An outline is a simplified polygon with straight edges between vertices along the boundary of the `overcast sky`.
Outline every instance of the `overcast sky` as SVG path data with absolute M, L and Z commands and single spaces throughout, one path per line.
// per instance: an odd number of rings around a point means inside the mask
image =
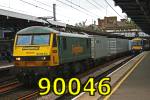
M 52 6 L 54 2 L 56 5 L 56 11 L 57 21 L 58 19 L 61 23 L 62 22 L 74 25 L 76 23 L 78 23 L 86 20 L 87 18 L 87 23 L 85 24 L 91 24 L 93 20 L 97 21 L 97 18 L 99 18 L 103 19 L 105 15 L 106 16 L 117 16 L 118 18 L 118 20 L 125 17 L 125 15 L 120 8 L 121 7 L 115 6 L 115 5 L 113 0 L 107 0 L 107 1 L 115 10 L 115 11 L 107 4 L 105 0 L 0 0 L 0 8 L 17 12 L 35 16 L 53 16 L 53 10 Z M 73 3 L 77 5 L 78 6 L 76 6 L 70 3 Z M 118 12 L 119 14 L 119 15 L 117 14 Z

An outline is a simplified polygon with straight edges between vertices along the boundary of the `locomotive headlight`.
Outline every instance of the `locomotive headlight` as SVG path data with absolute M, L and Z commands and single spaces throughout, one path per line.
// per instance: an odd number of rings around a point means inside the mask
M 46 60 L 46 57 L 43 57 L 43 60 Z
M 40 59 L 45 60 L 46 60 L 46 57 L 43 57 Z
M 50 56 L 42 56 L 44 57 L 40 57 L 40 60 L 47 61 L 45 60 L 50 60 Z
M 17 57 L 16 60 L 19 61 L 22 59 L 19 57 Z

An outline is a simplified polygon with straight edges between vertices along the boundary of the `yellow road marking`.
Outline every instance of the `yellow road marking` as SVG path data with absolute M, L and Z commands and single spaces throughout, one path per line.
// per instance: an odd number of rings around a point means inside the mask
M 113 89 L 112 91 L 108 96 L 104 97 L 104 99 L 102 100 L 108 100 L 110 97 L 120 86 L 127 78 L 133 71 L 140 63 L 146 56 L 145 54 L 141 59 L 140 57 L 140 59 L 131 69 L 118 83 Z

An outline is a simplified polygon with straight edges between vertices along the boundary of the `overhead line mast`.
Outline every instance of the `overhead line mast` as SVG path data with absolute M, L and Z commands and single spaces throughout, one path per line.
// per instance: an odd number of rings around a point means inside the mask
M 38 6 L 35 4 L 33 4 L 29 2 L 22 0 L 19 1 L 23 1 L 22 2 L 35 7 L 42 9 L 46 11 L 54 13 L 53 12 L 53 11 L 46 9 L 42 7 Z M 52 8 L 52 6 L 39 1 L 34 0 L 37 2 L 46 6 L 51 6 Z M 55 11 L 55 14 L 57 14 L 66 18 L 66 17 L 70 19 L 71 17 L 66 16 L 62 14 L 56 13 Z
M 53 16 L 55 22 L 56 20 L 56 4 L 53 4 Z

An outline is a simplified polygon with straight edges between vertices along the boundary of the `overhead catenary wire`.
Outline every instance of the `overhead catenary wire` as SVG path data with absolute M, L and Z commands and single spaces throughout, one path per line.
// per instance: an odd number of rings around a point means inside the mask
M 104 11 L 100 11 L 101 7 L 100 9 L 99 7 L 88 0 L 87 1 L 88 3 L 93 6 L 101 12 L 106 13 Z M 104 7 L 103 9 L 105 9 Z M 94 1 L 94 3 L 95 3 L 95 2 Z
M 107 7 L 105 7 L 99 4 L 97 1 L 93 0 L 92 0 L 95 4 L 101 8 L 103 8 L 106 12 L 106 17 L 107 15 Z M 114 14 L 112 12 L 108 11 L 109 13 Z
M 55 0 L 57 1 L 72 8 L 78 11 L 83 13 L 92 17 L 96 17 L 92 15 L 91 15 L 87 13 L 85 13 L 90 11 L 88 11 L 88 10 L 82 7 L 81 6 L 74 3 L 68 0 L 64 0 L 84 10 L 87 11 L 85 12 L 84 12 L 81 10 L 73 6 L 59 0 Z M 23 0 L 19 0 L 21 1 L 28 4 L 36 7 L 47 11 L 49 12 L 53 12 L 53 11 L 46 9 L 42 7 L 36 5 Z M 39 3 L 40 3 L 49 7 L 51 5 L 46 4 L 42 2 L 34 0 Z M 98 9 L 99 9 L 99 7 L 92 3 L 88 0 L 87 0 L 89 3 Z M 117 13 L 106 0 L 105 0 L 112 9 L 121 17 L 123 17 Z M 96 3 L 95 1 L 94 3 Z M 64 17 L 66 17 L 65 15 Z M 92 0 L 92 1 L 93 1 L 94 0 Z M 59 13 L 59 15 L 60 15 L 60 14 Z
M 38 6 L 35 4 L 33 4 L 29 2 L 23 0 L 19 0 L 21 1 L 35 7 L 42 9 L 46 11 L 54 13 L 53 12 L 53 11 L 46 9 L 42 7 Z M 64 17 L 65 19 L 66 17 L 70 19 L 70 18 L 73 19 L 70 17 L 68 17 L 58 13 L 55 14 L 57 14 Z M 40 3 L 42 4 L 43 3 L 38 1 Z M 47 6 L 51 6 L 49 5 L 47 4 Z M 45 5 L 45 4 L 44 2 L 43 5 Z
M 35 0 L 34 1 L 39 3 L 48 7 L 53 7 L 53 6 L 39 1 Z M 57 4 L 58 7 L 62 7 L 60 6 Z
M 36 0 L 34 0 L 34 1 L 39 3 L 48 7 L 54 7 L 50 5 Z M 78 19 L 74 19 L 74 18 L 66 16 L 62 14 L 56 12 L 56 14 L 57 14 L 66 18 L 67 17 L 67 18 L 76 20 Z M 60 6 L 57 4 L 58 7 L 62 7 Z M 60 8 L 60 10 L 61 10 L 61 9 Z
M 100 8 L 88 0 L 87 1 L 87 2 L 99 10 Z
M 93 2 L 99 6 L 104 9 L 107 9 L 104 7 L 94 0 L 92 0 Z
M 33 3 L 23 0 L 18 0 L 29 5 L 33 6 L 37 8 L 39 8 L 48 12 L 52 12 L 50 13 L 54 12 L 50 10 L 43 7 L 36 5 L 38 4 Z M 59 15 L 64 16 L 65 20 L 64 18 L 64 20 L 69 21 L 71 19 L 72 21 L 72 19 L 80 21 L 79 20 L 78 18 L 75 19 L 71 17 L 65 16 L 62 14 L 56 13 Z M 48 6 L 51 6 L 42 2 L 38 1 L 38 3 Z M 9 4 L 9 7 L 6 8 L 10 8 L 13 9 L 15 8 L 11 8 Z M 26 11 L 19 10 L 18 11 L 24 12 Z M 33 0 L 36 2 L 37 2 L 37 0 Z M 1 5 L 4 7 L 7 7 L 5 6 Z M 28 12 L 27 12 L 28 14 L 30 13 Z M 70 18 L 68 19 L 65 18 Z M 15 10 L 17 10 L 16 8 Z M 26 14 L 25 12 L 24 14 Z M 62 17 L 62 19 L 63 19 L 63 18 Z
M 41 2 L 37 0 L 34 0 L 34 1 L 46 6 L 49 7 L 51 6 L 52 8 L 52 6 L 45 3 Z
M 99 16 L 90 11 L 85 8 L 84 8 L 81 6 L 68 0 L 64 0 L 76 6 L 89 13 L 91 13 L 97 16 Z
M 39 1 L 35 0 L 34 1 L 38 3 L 39 3 L 48 7 L 53 7 L 53 6 Z M 60 6 L 57 4 L 58 7 L 62 7 Z
M 96 13 L 92 11 L 88 9 L 88 8 L 81 5 L 75 2 L 73 2 L 70 0 L 65 0 L 65 2 L 61 0 L 55 0 L 59 2 L 60 2 L 58 5 L 59 8 L 58 9 L 58 11 L 63 9 L 59 9 L 61 8 L 59 7 L 63 8 L 61 7 L 63 6 L 59 6 L 60 3 L 64 4 L 62 5 L 66 5 L 82 13 L 83 14 L 85 14 L 91 17 L 92 18 L 97 18 L 95 17 L 100 15 L 94 14 Z M 53 6 L 47 3 L 36 0 L 32 0 L 36 2 L 29 2 L 25 0 L 19 0 L 21 1 L 28 4 L 33 6 L 44 10 L 49 12 L 53 13 L 52 9 L 47 8 L 49 7 Z M 87 0 L 91 5 L 98 9 L 98 10 L 102 8 L 105 9 L 107 8 L 103 7 L 103 5 L 99 4 L 100 3 L 95 0 Z M 111 7 L 111 9 L 113 9 L 117 15 L 119 15 L 122 19 L 123 17 L 112 7 L 113 6 L 109 4 L 108 0 L 106 0 L 104 1 L 108 4 L 107 5 Z M 59 14 L 58 15 L 64 16 L 65 18 L 68 16 L 65 16 L 62 14 L 57 13 Z M 72 19 L 72 17 L 67 17 L 70 19 Z M 10 8 L 10 4 L 9 2 L 9 6 Z M 44 5 L 46 6 L 48 7 L 44 7 Z
M 93 15 L 91 15 L 83 11 L 82 11 L 79 9 L 66 3 L 59 0 L 55 0 L 61 3 L 70 7 L 80 12 L 90 16 L 92 17 L 96 17 Z
M 110 6 L 115 13 L 119 16 L 124 19 L 113 7 L 109 4 L 107 0 L 104 1 L 109 5 L 107 6 Z
M 70 5 L 59 0 L 55 0 L 57 1 L 68 6 L 74 8 L 72 9 L 76 9 L 76 10 L 81 12 L 92 17 L 96 17 L 94 16 L 93 16 L 78 9 Z M 39 3 L 49 7 L 50 5 L 44 3 L 36 0 L 33 0 Z M 81 8 L 87 11 L 89 10 L 84 9 L 86 8 L 80 7 Z M 79 7 L 80 6 L 74 3 L 73 4 Z M 68 1 L 70 0 L 66 0 Z M 97 14 L 96 16 L 98 16 Z M 24 1 L 25 0 L 23 0 L 23 1 Z M 35 5 L 34 4 L 34 6 L 35 6 Z M 36 5 L 36 7 L 37 7 L 37 6 Z M 59 7 L 60 7 L 60 6 L 59 5 Z M 91 12 L 90 11 L 90 13 L 91 13 Z
M 50 10 L 44 8 L 31 3 L 23 0 L 19 0 L 21 1 L 28 4 L 33 6 L 44 10 L 50 12 L 54 12 Z
M 54 7 L 51 5 L 49 5 L 45 3 L 35 0 L 34 1 L 39 3 L 48 7 Z M 57 14 L 68 18 L 72 18 L 70 17 L 68 17 L 58 13 L 55 14 Z M 57 6 L 58 6 L 58 5 L 57 4 Z M 59 5 L 59 7 L 60 7 L 60 6 Z
M 5 6 L 0 4 L 0 6 L 5 8 L 9 9 L 13 10 L 12 9 L 16 11 L 23 12 L 25 15 L 25 13 L 29 13 L 29 12 L 22 10 L 17 9 L 10 7 L 10 4 L 9 6 Z

